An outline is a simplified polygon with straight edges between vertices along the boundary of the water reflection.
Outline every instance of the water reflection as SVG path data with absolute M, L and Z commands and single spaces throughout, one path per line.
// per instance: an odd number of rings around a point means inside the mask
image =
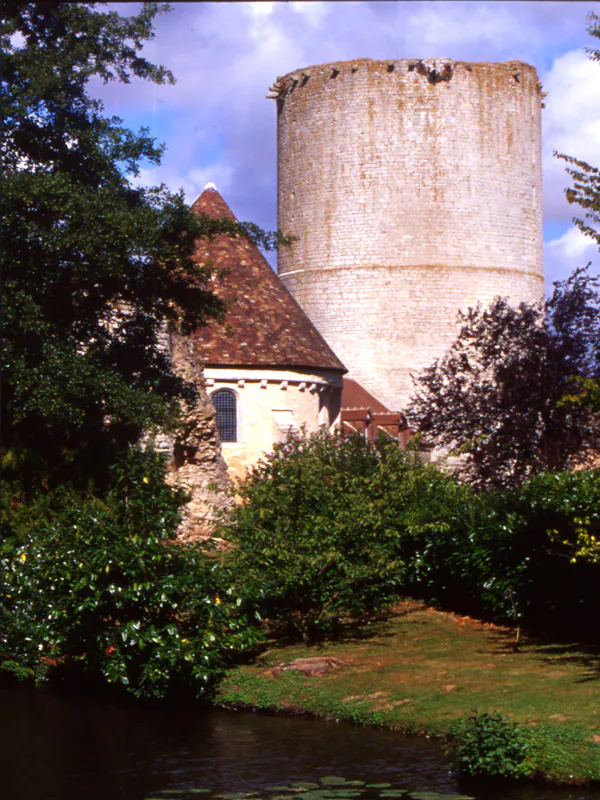
M 460 787 L 452 773 L 450 760 L 437 744 L 388 732 L 311 719 L 189 709 L 125 708 L 92 699 L 28 690 L 0 690 L 0 716 L 2 723 L 0 738 L 0 796 L 16 800 L 141 800 L 166 788 L 204 787 L 224 792 L 260 789 L 266 785 L 335 775 L 375 782 L 389 782 L 401 788 L 455 792 L 462 790 L 484 800 L 600 800 L 600 793 L 575 789 L 555 790 L 528 786 L 507 791 L 506 787 Z

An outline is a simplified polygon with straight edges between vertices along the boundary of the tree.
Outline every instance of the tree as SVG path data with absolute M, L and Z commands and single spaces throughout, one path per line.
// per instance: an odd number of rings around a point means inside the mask
M 237 490 L 244 503 L 236 507 L 231 518 L 222 528 L 219 534 L 236 545 L 227 557 L 239 595 L 249 598 L 276 629 L 308 641 L 336 628 L 344 615 L 359 616 L 382 608 L 394 601 L 402 584 L 405 565 L 398 552 L 408 498 L 415 498 L 414 481 L 421 477 L 420 485 L 436 482 L 416 455 L 380 441 L 374 449 L 360 435 L 344 437 L 322 430 L 311 435 L 291 436 L 251 469 Z
M 138 13 L 124 18 L 114 11 L 99 11 L 96 4 L 61 2 L 20 3 L 4 2 L 1 41 L 5 59 L 2 80 L 2 110 L 6 132 L 1 146 L 4 235 L 4 282 L 2 419 L 4 444 L 3 467 L 7 480 L 18 480 L 26 498 L 68 481 L 81 488 L 107 486 L 109 465 L 148 427 L 173 425 L 175 398 L 190 398 L 191 388 L 173 374 L 167 355 L 158 346 L 158 336 L 167 324 L 187 331 L 221 312 L 221 304 L 207 288 L 209 270 L 192 262 L 196 238 L 222 232 L 242 235 L 248 229 L 230 222 L 198 218 L 189 211 L 180 194 L 171 194 L 165 187 L 141 188 L 131 184 L 142 162 L 159 163 L 162 150 L 143 128 L 137 134 L 124 128 L 121 119 L 104 117 L 102 103 L 89 95 L 88 86 L 92 77 L 128 83 L 136 77 L 160 84 L 175 81 L 167 68 L 153 65 L 139 54 L 144 42 L 153 37 L 153 21 L 167 6 L 147 2 Z
M 578 205 L 584 210 L 584 219 L 577 217 L 573 219 L 574 224 L 587 236 L 594 239 L 600 248 L 600 169 L 594 167 L 583 161 L 576 158 L 554 152 L 555 156 L 567 162 L 571 166 L 565 169 L 573 179 L 574 183 L 572 187 L 568 188 L 565 193 L 569 203 Z
M 479 306 L 459 315 L 463 324 L 457 339 L 445 356 L 418 376 L 409 414 L 419 430 L 452 453 L 463 456 L 462 473 L 478 487 L 518 485 L 534 473 L 564 470 L 598 444 L 599 418 L 586 403 L 565 403 L 563 397 L 585 391 L 579 380 L 597 382 L 600 377 L 600 278 L 591 276 L 588 268 L 580 268 L 566 281 L 556 283 L 552 296 L 546 303 L 537 305 L 522 303 L 515 309 L 505 299 L 497 298 L 487 310 Z

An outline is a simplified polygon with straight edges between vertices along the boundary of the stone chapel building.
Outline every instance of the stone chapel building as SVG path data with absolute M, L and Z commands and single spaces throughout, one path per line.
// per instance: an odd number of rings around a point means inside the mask
M 247 468 L 286 437 L 290 431 L 314 431 L 323 425 L 331 429 L 340 423 L 342 377 L 346 369 L 275 274 L 257 246 L 243 238 L 220 235 L 211 240 L 201 240 L 196 257 L 198 262 L 210 265 L 214 271 L 210 288 L 227 306 L 224 324 L 210 322 L 191 335 L 196 358 L 203 364 L 206 390 L 215 410 L 223 457 L 233 478 L 242 478 Z M 236 220 L 234 215 L 213 184 L 209 184 L 192 205 L 193 211 L 215 218 Z
M 220 235 L 197 242 L 196 261 L 214 269 L 209 288 L 226 304 L 224 323 L 211 321 L 190 335 L 169 334 L 168 344 L 175 371 L 195 384 L 199 392 L 198 404 L 187 415 L 183 432 L 176 441 L 163 441 L 162 449 L 173 454 L 169 480 L 190 495 L 180 535 L 183 539 L 209 536 L 221 511 L 232 504 L 235 481 L 243 478 L 249 468 L 293 431 L 313 432 L 323 426 L 330 430 L 340 427 L 373 438 L 383 431 L 404 444 L 409 433 L 403 415 L 391 412 L 355 381 L 344 381 L 345 367 L 279 279 L 257 247 L 245 238 Z M 192 210 L 213 218 L 237 220 L 213 184 L 208 184 L 192 205 Z

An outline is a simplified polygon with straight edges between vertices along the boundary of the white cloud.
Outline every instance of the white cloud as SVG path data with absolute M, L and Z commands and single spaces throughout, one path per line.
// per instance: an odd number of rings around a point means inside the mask
M 514 48 L 522 47 L 525 42 L 531 48 L 532 37 L 537 38 L 538 33 L 530 26 L 516 24 L 515 9 L 509 4 L 463 2 L 445 5 L 432 3 L 418 4 L 419 8 L 409 17 L 409 25 L 415 40 L 433 50 L 433 54 L 442 56 L 447 55 L 446 51 L 437 53 L 439 49 L 459 46 L 469 48 L 485 46 L 500 50 L 508 45 Z
M 547 217 L 555 220 L 568 221 L 573 215 L 573 208 L 568 204 L 564 195 L 564 189 L 571 182 L 565 171 L 565 162 L 552 156 L 555 151 L 576 157 L 594 165 L 600 164 L 600 64 L 591 60 L 583 50 L 569 51 L 555 59 L 550 70 L 542 76 L 544 88 L 548 93 L 543 118 L 544 207 Z
M 231 194 L 235 177 L 233 168 L 225 164 L 216 162 L 212 165 L 199 169 L 194 169 L 184 176 L 184 190 L 186 193 L 186 198 L 190 203 L 197 197 L 204 188 L 206 184 L 210 182 L 215 184 L 218 190 L 225 198 Z
M 583 50 L 575 50 L 556 58 L 544 81 L 544 89 L 548 92 L 544 120 L 553 144 L 561 151 L 580 154 L 582 158 L 588 160 L 600 157 L 600 63 L 591 60 Z
M 290 9 L 294 12 L 304 17 L 313 28 L 317 28 L 321 24 L 331 8 L 331 3 L 316 1 L 307 2 L 299 0 L 289 4 Z
M 249 2 L 244 4 L 243 11 L 253 17 L 262 17 L 272 15 L 275 4 L 274 2 L 260 2 Z
M 161 165 L 155 168 L 142 168 L 139 175 L 131 179 L 132 184 L 136 186 L 152 187 L 162 184 L 166 185 L 170 191 L 175 192 L 183 190 L 186 202 L 191 204 L 202 191 L 208 182 L 216 184 L 218 190 L 226 199 L 233 192 L 234 176 L 234 171 L 232 167 L 222 163 L 216 162 L 201 168 L 196 168 L 183 173 Z
M 563 235 L 544 244 L 544 262 L 546 283 L 549 288 L 554 281 L 566 279 L 576 268 L 584 266 L 591 261 L 593 272 L 600 272 L 600 255 L 597 244 L 591 239 L 580 232 L 578 228 L 572 226 Z

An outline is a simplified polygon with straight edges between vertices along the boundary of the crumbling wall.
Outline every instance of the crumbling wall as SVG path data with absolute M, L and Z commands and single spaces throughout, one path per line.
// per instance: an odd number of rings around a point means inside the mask
M 170 348 L 173 368 L 176 373 L 196 386 L 198 394 L 196 403 L 190 407 L 183 405 L 182 429 L 171 443 L 173 456 L 167 479 L 173 485 L 181 488 L 189 494 L 190 499 L 184 510 L 184 516 L 178 536 L 183 541 L 208 538 L 213 532 L 216 521 L 228 512 L 233 506 L 233 483 L 222 455 L 213 406 L 206 391 L 202 364 L 192 338 L 170 334 Z

